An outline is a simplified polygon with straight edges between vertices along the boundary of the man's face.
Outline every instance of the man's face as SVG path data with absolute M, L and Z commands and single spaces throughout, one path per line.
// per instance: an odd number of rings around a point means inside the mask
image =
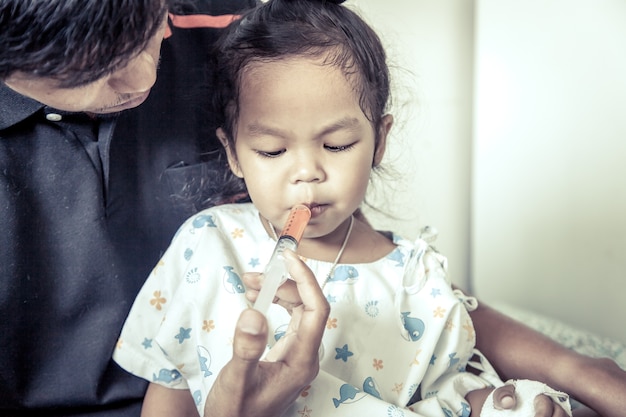
M 34 99 L 42 103 L 60 110 L 75 112 L 86 112 L 100 114 L 114 113 L 138 106 L 147 98 L 150 91 L 155 82 L 161 44 L 167 24 L 167 16 L 164 17 L 161 27 L 150 40 L 146 48 L 117 70 L 91 83 L 73 88 L 64 88 L 59 86 L 59 81 L 49 77 L 35 77 L 19 72 L 13 74 L 4 80 L 5 84 L 19 93 Z

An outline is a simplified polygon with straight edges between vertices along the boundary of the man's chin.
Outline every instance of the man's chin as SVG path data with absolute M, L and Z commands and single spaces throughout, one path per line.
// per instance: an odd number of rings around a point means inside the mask
M 91 113 L 97 114 L 100 116 L 113 116 L 117 115 L 121 112 L 127 110 L 138 107 L 140 105 L 148 98 L 150 91 L 147 91 L 139 96 L 127 101 L 117 105 L 111 107 L 103 108 L 97 110 Z

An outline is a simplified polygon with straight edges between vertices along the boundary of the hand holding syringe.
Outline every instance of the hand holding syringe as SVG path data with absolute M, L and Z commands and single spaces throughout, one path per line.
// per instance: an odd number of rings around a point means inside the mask
M 266 315 L 267 310 L 272 302 L 279 286 L 287 279 L 288 275 L 285 259 L 283 254 L 286 249 L 295 251 L 311 216 L 310 209 L 304 205 L 297 205 L 292 208 L 276 244 L 275 248 L 263 274 L 264 278 L 261 289 L 253 308 Z

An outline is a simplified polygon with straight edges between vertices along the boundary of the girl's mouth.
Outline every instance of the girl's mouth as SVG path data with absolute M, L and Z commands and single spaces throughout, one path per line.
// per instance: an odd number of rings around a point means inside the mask
M 311 212 L 311 217 L 314 218 L 320 215 L 327 209 L 328 205 L 324 204 L 312 203 L 308 203 L 310 204 L 306 204 L 309 208 Z

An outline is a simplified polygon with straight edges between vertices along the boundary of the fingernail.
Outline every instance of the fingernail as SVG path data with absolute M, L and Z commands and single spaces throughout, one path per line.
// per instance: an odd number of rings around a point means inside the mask
M 243 332 L 255 336 L 260 334 L 263 326 L 263 318 L 262 314 L 255 310 L 248 308 L 242 312 L 238 325 L 239 329 Z

